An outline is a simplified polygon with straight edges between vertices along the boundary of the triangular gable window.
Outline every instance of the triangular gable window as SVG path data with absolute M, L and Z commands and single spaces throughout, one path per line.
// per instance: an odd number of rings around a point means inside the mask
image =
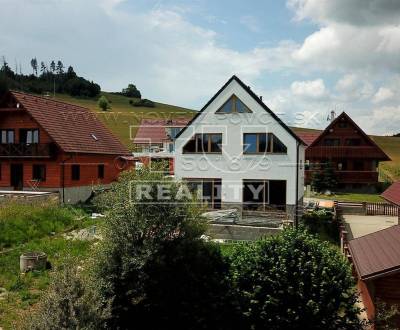
M 232 95 L 224 104 L 222 107 L 218 109 L 216 113 L 252 113 L 252 112 L 236 95 Z

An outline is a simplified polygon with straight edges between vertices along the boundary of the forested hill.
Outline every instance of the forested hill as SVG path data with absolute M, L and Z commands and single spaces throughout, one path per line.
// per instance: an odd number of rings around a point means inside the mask
M 8 88 L 36 94 L 59 93 L 68 94 L 72 96 L 93 97 L 99 95 L 101 88 L 97 83 L 78 76 L 72 66 L 65 67 L 61 60 L 57 60 L 57 64 L 53 59 L 48 65 L 44 62 L 38 63 L 37 59 L 33 58 L 30 63 L 32 68 L 32 74 L 23 74 L 20 68 L 18 73 L 18 66 L 13 71 L 3 56 L 0 71 L 0 78 L 3 84 L 7 84 Z

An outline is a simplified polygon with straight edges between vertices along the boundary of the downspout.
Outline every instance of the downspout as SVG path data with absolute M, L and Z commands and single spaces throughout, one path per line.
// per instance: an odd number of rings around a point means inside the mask
M 72 159 L 73 156 L 71 155 L 70 154 L 69 158 L 63 160 L 62 163 L 62 203 L 65 204 L 65 162 Z
M 300 144 L 297 140 L 296 144 L 297 148 L 296 149 L 296 188 L 295 210 L 295 225 L 296 231 L 298 228 L 298 193 L 299 175 L 299 150 Z

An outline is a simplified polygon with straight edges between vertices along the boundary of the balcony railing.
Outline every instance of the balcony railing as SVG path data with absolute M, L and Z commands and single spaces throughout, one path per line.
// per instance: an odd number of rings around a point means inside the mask
M 378 172 L 376 171 L 335 171 L 336 177 L 338 182 L 341 183 L 374 183 L 378 182 Z M 313 170 L 306 170 L 305 173 L 305 181 L 308 185 L 311 181 Z
M 54 148 L 52 144 L 13 144 L 0 144 L 0 158 L 34 158 L 38 157 L 45 158 L 49 158 L 52 156 L 52 152 Z

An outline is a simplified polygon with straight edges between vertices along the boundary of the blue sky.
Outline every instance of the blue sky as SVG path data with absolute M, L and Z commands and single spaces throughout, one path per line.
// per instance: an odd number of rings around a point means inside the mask
M 169 0 L 1 0 L 0 25 L 0 55 L 4 55 L 10 64 L 20 63 L 25 72 L 30 72 L 29 61 L 33 56 L 48 63 L 53 59 L 62 59 L 65 64 L 72 65 L 78 73 L 100 83 L 104 90 L 118 91 L 132 81 L 138 86 L 144 97 L 167 103 L 198 109 L 207 101 L 232 74 L 236 74 L 255 91 L 263 97 L 264 102 L 290 125 L 324 128 L 326 124 L 326 116 L 333 108 L 336 112 L 347 111 L 368 133 L 388 134 L 400 132 L 400 0 L 340 0 L 332 1 L 310 0 L 251 1 Z

